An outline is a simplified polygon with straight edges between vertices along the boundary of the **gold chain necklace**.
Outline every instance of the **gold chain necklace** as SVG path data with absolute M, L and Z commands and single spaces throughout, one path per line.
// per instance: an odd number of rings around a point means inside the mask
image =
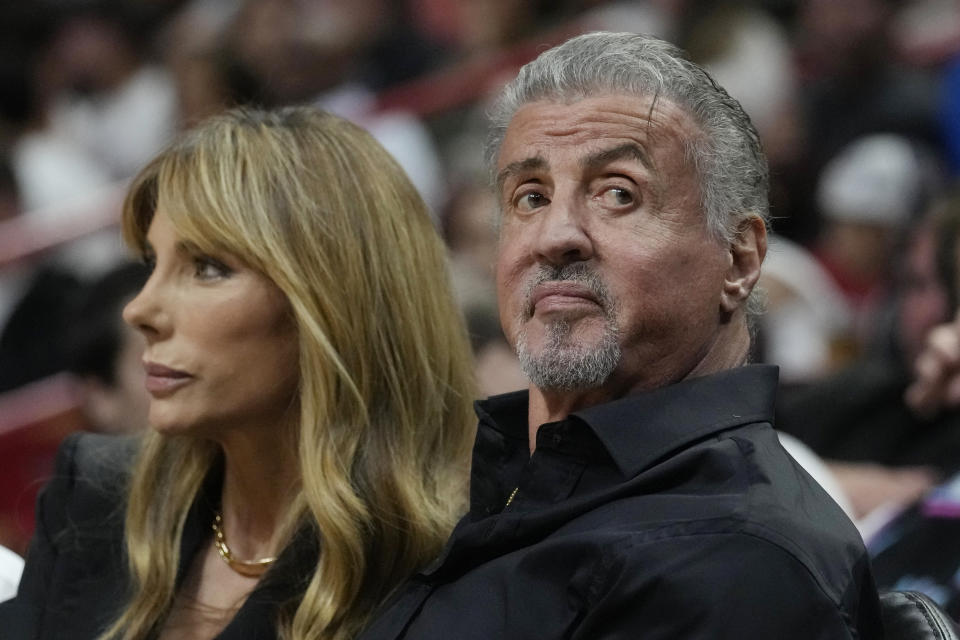
M 260 577 L 275 561 L 277 557 L 271 557 L 263 558 L 251 561 L 243 561 L 235 559 L 226 541 L 222 526 L 222 518 L 220 512 L 215 512 L 215 517 L 212 526 L 215 536 L 214 543 L 220 556 L 229 567 L 237 573 L 246 577 Z

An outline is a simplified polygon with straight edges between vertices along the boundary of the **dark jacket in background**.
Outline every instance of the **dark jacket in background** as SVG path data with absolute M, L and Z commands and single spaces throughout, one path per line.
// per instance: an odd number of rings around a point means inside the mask
M 896 357 L 878 356 L 860 361 L 832 376 L 809 385 L 781 389 L 778 399 L 775 424 L 778 429 L 797 437 L 823 458 L 834 460 L 868 462 L 892 466 L 913 465 L 927 465 L 935 467 L 945 478 L 960 470 L 960 412 L 945 412 L 932 419 L 923 419 L 915 415 L 904 402 L 903 395 L 911 379 L 911 372 Z

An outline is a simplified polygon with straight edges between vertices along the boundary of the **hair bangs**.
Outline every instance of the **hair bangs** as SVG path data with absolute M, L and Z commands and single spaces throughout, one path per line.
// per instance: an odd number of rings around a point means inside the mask
M 155 184 L 154 211 L 161 206 L 180 238 L 202 251 L 213 254 L 228 254 L 257 271 L 264 272 L 265 268 L 258 245 L 254 240 L 263 236 L 262 224 L 257 224 L 257 215 L 251 215 L 251 209 L 257 208 L 257 199 L 251 196 L 251 185 L 245 184 L 244 159 L 236 154 L 214 153 L 200 145 L 191 145 L 167 156 L 158 169 Z

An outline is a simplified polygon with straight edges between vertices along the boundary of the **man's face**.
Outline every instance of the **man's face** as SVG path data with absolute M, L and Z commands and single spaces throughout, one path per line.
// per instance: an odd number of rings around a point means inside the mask
M 700 366 L 716 342 L 725 315 L 721 299 L 725 279 L 732 261 L 730 249 L 709 233 L 700 203 L 699 180 L 683 145 L 701 133 L 688 114 L 667 100 L 651 101 L 623 95 L 603 95 L 568 104 L 545 101 L 528 104 L 517 112 L 508 128 L 498 159 L 499 199 L 503 218 L 497 267 L 497 282 L 501 321 L 509 341 L 517 348 L 526 372 L 536 387 L 547 390 L 654 388 L 684 378 Z

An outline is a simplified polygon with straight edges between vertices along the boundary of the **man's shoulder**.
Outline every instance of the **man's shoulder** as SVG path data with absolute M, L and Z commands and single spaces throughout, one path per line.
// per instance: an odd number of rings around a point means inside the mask
M 582 533 L 604 548 L 603 555 L 614 558 L 613 563 L 629 562 L 629 557 L 658 556 L 678 546 L 696 554 L 727 559 L 732 564 L 743 562 L 743 548 L 789 563 L 798 563 L 837 602 L 850 581 L 852 569 L 867 556 L 860 535 L 841 509 L 783 449 L 769 424 L 755 423 L 726 430 L 672 452 L 609 494 L 609 499 L 580 514 L 558 532 Z

